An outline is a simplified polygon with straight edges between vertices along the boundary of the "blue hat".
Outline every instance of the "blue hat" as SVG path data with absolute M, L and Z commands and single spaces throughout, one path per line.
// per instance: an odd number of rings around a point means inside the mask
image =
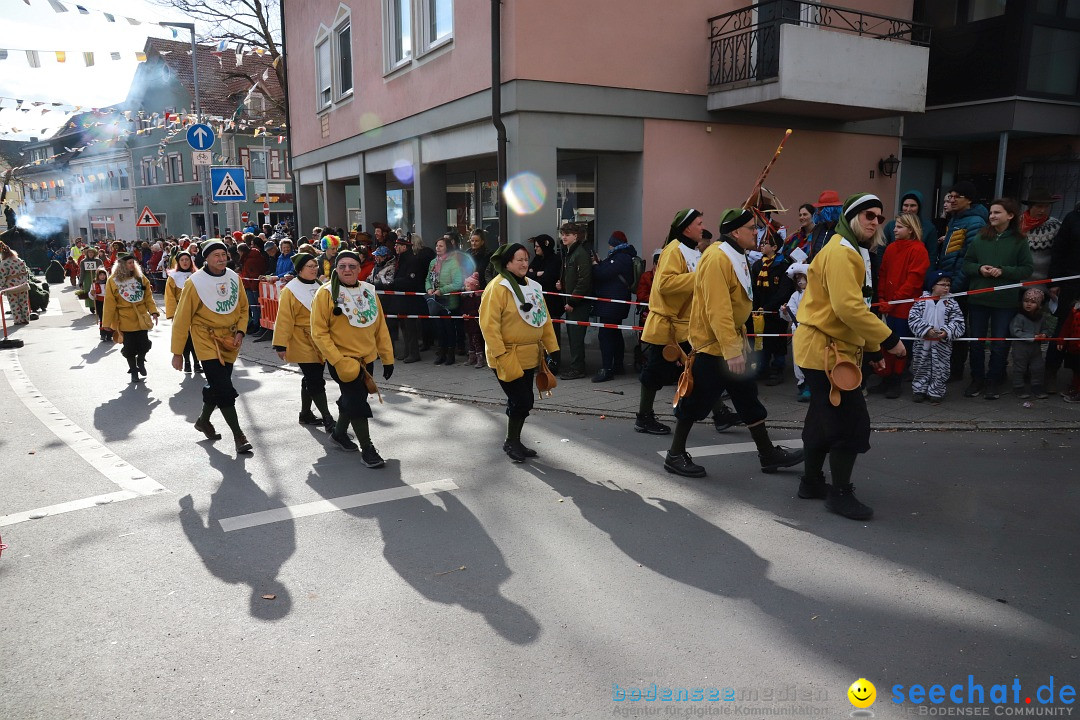
M 375 257 L 380 258 L 387 257 L 390 253 L 389 249 L 385 246 L 380 246 L 373 253 Z
M 938 270 L 932 270 L 927 273 L 925 280 L 925 289 L 929 291 L 936 285 L 938 281 L 944 278 L 949 280 L 951 285 L 952 278 L 950 273 Z

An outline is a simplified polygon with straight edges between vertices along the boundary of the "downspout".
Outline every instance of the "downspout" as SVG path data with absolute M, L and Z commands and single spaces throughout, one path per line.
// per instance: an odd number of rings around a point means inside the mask
M 279 46 L 280 61 L 282 65 L 284 79 L 283 88 L 285 104 L 286 146 L 286 151 L 288 155 L 288 162 L 285 169 L 289 172 L 293 200 L 295 223 L 295 234 L 303 235 L 299 205 L 299 197 L 296 173 L 292 171 L 293 157 L 288 80 L 288 65 L 286 61 L 286 30 L 284 6 L 286 2 L 280 2 L 279 7 L 282 32 L 281 42 Z M 269 202 L 269 189 L 265 200 Z
M 498 189 L 497 202 L 500 232 L 499 245 L 508 242 L 508 229 L 507 206 L 501 195 L 507 181 L 507 156 L 506 151 L 507 139 L 506 128 L 502 119 L 501 96 L 501 0 L 492 0 L 491 9 L 491 38 L 492 42 L 491 55 L 492 83 L 491 95 L 492 103 L 492 120 L 497 133 L 497 167 Z

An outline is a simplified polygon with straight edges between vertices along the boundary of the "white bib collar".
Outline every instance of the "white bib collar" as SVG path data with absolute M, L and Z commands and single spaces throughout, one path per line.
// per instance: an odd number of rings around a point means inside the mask
M 719 241 L 720 250 L 728 257 L 748 299 L 752 299 L 753 295 L 751 282 L 750 269 L 745 254 L 731 246 L 727 241 Z
M 227 268 L 222 276 L 214 276 L 204 270 L 200 270 L 192 274 L 189 280 L 194 286 L 202 302 L 208 309 L 217 314 L 226 315 L 231 314 L 237 307 L 241 292 L 241 283 L 238 275 L 233 271 Z
M 311 309 L 311 305 L 315 295 L 321 286 L 317 281 L 306 283 L 298 278 L 294 278 L 284 286 L 310 313 Z
M 520 317 L 532 327 L 541 328 L 549 320 L 548 311 L 543 299 L 542 285 L 531 279 L 526 279 L 527 285 L 519 285 L 526 303 L 532 304 L 528 311 L 523 310 L 511 283 L 507 278 L 502 278 L 499 283 L 511 293 L 511 301 L 517 310 Z
M 678 247 L 684 258 L 689 272 L 696 271 L 696 267 L 702 255 L 702 251 L 695 248 L 691 248 L 677 240 L 674 242 L 678 242 Z
M 360 281 L 357 286 L 351 288 L 343 285 L 339 287 L 337 303 L 350 325 L 357 328 L 364 328 L 373 325 L 379 316 L 375 287 L 367 282 Z

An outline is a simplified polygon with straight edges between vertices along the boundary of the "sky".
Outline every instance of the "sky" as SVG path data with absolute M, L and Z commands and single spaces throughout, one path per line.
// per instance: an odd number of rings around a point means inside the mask
M 90 108 L 110 105 L 125 99 L 138 62 L 135 54 L 143 49 L 147 36 L 172 38 L 171 31 L 153 23 L 164 21 L 190 22 L 175 10 L 158 6 L 144 0 L 58 0 L 69 12 L 57 13 L 47 0 L 0 0 L 4 8 L 0 49 L 7 49 L 7 58 L 0 61 L 0 140 L 27 140 L 33 137 L 47 137 L 56 131 L 70 115 L 71 108 L 61 108 L 42 114 L 40 110 L 51 106 L 33 107 L 31 101 L 58 102 Z M 38 50 L 41 68 L 31 68 L 25 50 Z M 84 52 L 94 52 L 94 66 L 85 67 Z M 29 113 L 16 110 L 16 99 L 25 100 L 23 106 L 32 108 Z M 58 64 L 55 51 L 66 51 L 66 62 Z M 179 29 L 178 39 L 186 40 L 190 37 L 187 30 Z M 110 52 L 121 52 L 121 61 L 110 60 Z M 117 21 L 109 23 L 103 13 L 112 13 Z M 75 4 L 85 7 L 89 14 L 80 14 Z M 132 25 L 126 18 L 138 20 L 142 24 Z M 22 132 L 16 134 L 11 132 L 15 127 Z

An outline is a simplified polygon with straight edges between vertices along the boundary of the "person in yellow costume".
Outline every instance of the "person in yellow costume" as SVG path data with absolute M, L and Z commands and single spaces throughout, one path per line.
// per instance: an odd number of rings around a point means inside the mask
M 689 477 L 705 477 L 705 468 L 694 463 L 684 444 L 693 425 L 706 417 L 724 392 L 728 393 L 739 416 L 746 424 L 757 448 L 762 471 L 768 473 L 803 462 L 802 452 L 772 444 L 765 423 L 767 411 L 758 398 L 757 386 L 750 371 L 745 329 L 752 307 L 752 287 L 750 269 L 745 253 L 757 245 L 756 218 L 750 210 L 737 208 L 724 211 L 720 225 L 721 239 L 703 252 L 694 274 L 694 293 L 689 319 L 688 340 L 695 353 L 692 369 L 693 391 L 681 399 L 675 409 L 676 425 L 664 465 L 666 471 Z
M 123 335 L 123 347 L 121 354 L 126 358 L 132 383 L 137 382 L 140 375 L 147 376 L 145 364 L 146 355 L 152 344 L 148 336 L 149 329 L 157 324 L 159 313 L 154 301 L 150 282 L 143 274 L 133 255 L 128 254 L 120 257 L 113 267 L 111 275 L 106 285 L 102 319 L 102 332 L 120 331 Z
M 238 395 L 232 383 L 232 371 L 244 338 L 248 320 L 248 301 L 240 277 L 227 266 L 229 255 L 225 244 L 219 240 L 212 240 L 202 245 L 203 267 L 192 275 L 183 287 L 173 320 L 171 344 L 173 368 L 179 371 L 183 368 L 182 353 L 190 335 L 196 357 L 202 364 L 206 384 L 203 389 L 203 409 L 194 427 L 212 441 L 220 438 L 210 420 L 213 411 L 218 408 L 232 431 L 237 453 L 251 452 L 252 447 L 239 425 L 235 405 Z
M 165 317 L 171 320 L 175 314 L 183 288 L 195 270 L 191 255 L 186 251 L 181 251 L 176 254 L 168 271 L 164 295 L 165 299 Z M 192 358 L 194 358 L 194 372 L 201 373 L 203 369 L 199 360 L 195 355 L 190 333 L 183 354 L 184 361 L 183 372 L 188 373 L 192 372 Z
M 331 378 L 338 384 L 340 391 L 338 420 L 330 437 L 340 449 L 349 452 L 361 451 L 361 461 L 366 467 L 377 468 L 386 465 L 371 441 L 368 421 L 372 416 L 365 379 L 371 375 L 376 357 L 382 362 L 382 377 L 389 380 L 394 370 L 393 349 L 384 314 L 373 285 L 359 280 L 361 261 L 358 252 L 343 249 L 338 253 L 332 278 L 317 291 L 311 305 L 311 337 L 315 348 L 328 363 Z M 351 424 L 360 447 L 349 438 L 348 429 Z
M 675 384 L 681 372 L 681 363 L 666 360 L 662 355 L 665 345 L 677 343 L 688 353 L 689 314 L 694 291 L 695 269 L 703 251 L 713 242 L 713 235 L 705 227 L 701 212 L 692 208 L 679 211 L 672 222 L 665 245 L 657 263 L 649 299 L 649 310 L 642 335 L 644 345 L 639 406 L 634 428 L 636 432 L 660 435 L 670 433 L 670 427 L 657 421 L 653 409 L 656 393 L 665 386 Z M 720 432 L 740 423 L 740 418 L 718 399 L 713 411 L 715 429 Z
M 825 369 L 833 363 L 825 357 L 829 343 L 834 345 L 840 360 L 848 360 L 861 367 L 864 355 L 875 369 L 883 369 L 882 349 L 898 357 L 905 357 L 906 350 L 898 335 L 870 310 L 869 302 L 873 290 L 869 251 L 880 244 L 885 217 L 881 213 L 884 204 L 874 195 L 860 193 L 849 197 L 844 205 L 834 233 L 814 258 L 808 269 L 806 290 L 797 315 L 798 326 L 793 337 L 794 361 L 804 372 L 811 396 L 802 434 L 805 456 L 804 471 L 797 494 L 804 499 L 825 499 L 826 509 L 857 521 L 872 518 L 873 510 L 855 498 L 851 477 L 857 455 L 869 450 L 870 421 L 861 387 L 849 391 L 839 390 L 839 406 L 830 402 L 831 385 Z M 822 468 L 827 457 L 830 462 L 833 485 L 826 484 Z
M 273 333 L 272 344 L 280 359 L 297 363 L 301 370 L 301 410 L 298 421 L 302 425 L 323 425 L 328 434 L 335 430 L 335 421 L 328 408 L 325 389 L 324 360 L 312 341 L 311 332 L 311 305 L 320 286 L 318 279 L 320 267 L 315 256 L 308 253 L 299 253 L 292 258 L 296 275 L 280 292 L 278 310 Z M 312 413 L 312 402 L 321 413 L 321 419 Z
M 534 394 L 534 374 L 545 353 L 555 353 L 560 349 L 540 283 L 526 277 L 530 260 L 529 253 L 522 244 L 501 245 L 491 256 L 489 261 L 497 272 L 482 294 L 479 315 L 479 321 L 485 345 L 485 355 L 488 366 L 494 369 L 499 383 L 506 395 L 507 433 L 502 449 L 514 463 L 519 463 L 538 454 L 522 444 L 520 438 L 522 427 L 533 406 Z

